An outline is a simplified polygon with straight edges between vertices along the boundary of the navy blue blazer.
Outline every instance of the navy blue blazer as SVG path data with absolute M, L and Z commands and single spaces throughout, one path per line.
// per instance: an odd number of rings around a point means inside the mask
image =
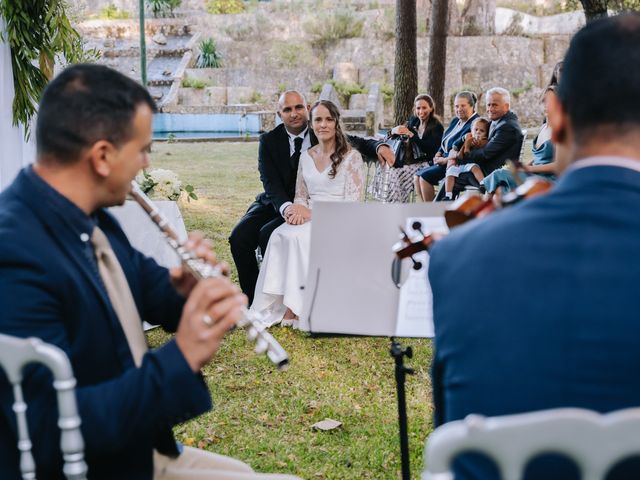
M 454 134 L 451 133 L 454 128 L 460 123 L 460 119 L 454 116 L 449 124 L 442 137 L 442 141 L 438 150 L 437 153 L 444 157 L 448 156 L 449 151 L 457 141 L 471 131 L 471 125 L 475 119 L 479 117 L 478 113 L 474 113 L 466 122 L 462 128 Z
M 492 416 L 560 407 L 581 407 L 603 412 L 640 406 L 640 349 L 638 345 L 640 330 L 637 293 L 640 282 L 640 172 L 612 166 L 594 166 L 569 170 L 550 193 L 454 229 L 448 237 L 435 245 L 431 252 L 429 275 L 434 297 L 435 353 L 432 371 L 436 426 L 475 413 Z M 475 464 L 463 462 L 462 475 L 455 478 L 493 478 Z M 534 478 L 576 478 L 560 468 L 543 470 Z M 640 467 L 629 476 L 621 478 L 640 478 Z M 461 281 L 470 288 L 455 288 Z
M 96 222 L 105 233 L 124 271 L 142 319 L 171 331 L 177 328 L 184 301 L 171 286 L 167 270 L 132 248 L 115 219 L 105 211 L 100 210 L 91 218 L 53 189 L 27 166 L 0 196 L 0 332 L 21 337 L 35 336 L 62 348 L 70 358 L 77 383 L 76 394 L 81 418 L 90 479 L 152 479 L 152 448 L 175 455 L 177 448 L 171 432 L 173 426 L 211 408 L 210 394 L 200 375 L 193 374 L 174 340 L 145 355 L 140 369 L 135 367 L 125 336 L 101 282 L 88 237 Z M 28 368 L 24 385 L 38 478 L 62 478 L 57 409 L 49 372 L 43 367 Z M 12 394 L 3 371 L 0 375 L 0 479 L 19 478 L 15 417 L 11 411 Z
M 484 147 L 471 150 L 465 156 L 462 163 L 475 163 L 480 166 L 485 176 L 505 164 L 506 160 L 518 160 L 520 153 L 522 142 L 522 131 L 515 112 L 509 111 L 497 121 L 493 122 L 495 125 L 489 136 L 489 141 Z

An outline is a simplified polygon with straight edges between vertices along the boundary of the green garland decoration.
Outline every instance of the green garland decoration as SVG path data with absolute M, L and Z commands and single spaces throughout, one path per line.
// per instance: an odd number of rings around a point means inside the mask
M 8 41 L 11 51 L 15 96 L 13 102 L 13 126 L 23 125 L 25 129 L 25 138 L 28 139 L 30 122 L 36 111 L 42 93 L 52 75 L 54 62 L 57 55 L 62 54 L 69 63 L 75 63 L 83 59 L 84 54 L 82 40 L 79 34 L 72 26 L 65 12 L 65 0 L 0 0 L 0 16 L 4 17 L 6 24 L 5 41 Z

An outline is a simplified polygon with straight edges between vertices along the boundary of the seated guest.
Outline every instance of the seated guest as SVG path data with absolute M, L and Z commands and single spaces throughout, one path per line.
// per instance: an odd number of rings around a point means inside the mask
M 383 170 L 378 167 L 372 188 L 375 197 L 389 202 L 407 202 L 413 187 L 413 178 L 416 171 L 424 168 L 435 155 L 441 142 L 444 129 L 439 116 L 435 114 L 435 107 L 433 99 L 428 94 L 419 94 L 414 101 L 414 115 L 408 120 L 407 124 L 394 127 L 390 132 L 395 135 L 407 135 L 410 142 L 418 146 L 424 156 L 424 160 L 410 164 L 405 164 L 398 168 L 391 170 L 386 173 L 389 177 L 387 186 L 383 186 Z M 388 162 L 391 167 L 393 163 Z
M 519 159 L 521 145 L 523 140 L 521 129 L 516 115 L 510 109 L 510 95 L 508 91 L 498 86 L 487 91 L 486 96 L 487 116 L 491 122 L 489 133 L 489 140 L 485 146 L 470 150 L 463 158 L 464 163 L 474 163 L 480 166 L 482 173 L 486 176 L 503 165 L 508 159 L 515 160 Z M 471 173 L 461 173 L 455 183 L 452 198 L 468 184 L 480 186 Z M 444 193 L 439 198 L 444 198 Z
M 258 246 L 264 255 L 271 234 L 275 228 L 284 223 L 293 200 L 300 153 L 317 144 L 316 136 L 308 129 L 308 119 L 309 107 L 303 95 L 295 90 L 285 91 L 280 97 L 278 104 L 278 115 L 283 123 L 260 137 L 258 153 L 258 168 L 264 192 L 258 195 L 231 233 L 229 240 L 231 251 L 237 269 L 241 289 L 252 302 L 258 273 L 255 251 Z M 394 155 L 390 147 L 382 141 L 347 135 L 348 142 L 366 157 L 377 157 L 386 162 L 393 162 Z
M 556 159 L 563 174 L 550 192 L 454 229 L 448 237 L 436 243 L 430 253 L 429 278 L 433 293 L 435 340 L 432 380 L 436 426 L 475 414 L 494 416 L 565 407 L 585 408 L 604 413 L 640 405 L 640 358 L 637 290 L 640 280 L 640 214 L 640 36 L 640 16 L 637 12 L 591 21 L 572 38 L 556 95 L 549 95 L 548 120 L 554 143 L 570 154 Z M 524 478 L 528 480 L 572 480 L 580 478 L 575 468 L 547 455 L 533 462 Z M 456 460 L 454 478 L 482 480 L 501 477 L 475 456 L 464 455 Z M 606 474 L 607 480 L 640 479 L 640 461 L 635 453 Z M 463 279 L 469 286 L 462 302 L 459 289 L 451 288 Z
M 434 187 L 445 177 L 446 167 L 448 160 L 448 154 L 454 143 L 465 135 L 470 132 L 471 124 L 478 116 L 475 110 L 477 99 L 474 93 L 467 91 L 462 91 L 457 94 L 454 100 L 454 108 L 455 116 L 450 123 L 443 135 L 440 147 L 433 158 L 433 165 L 426 166 L 416 171 L 414 178 L 414 185 L 417 200 L 429 202 L 433 200 L 435 196 L 435 191 Z
M 243 462 L 179 444 L 175 440 L 171 428 L 212 409 L 210 392 L 199 370 L 217 353 L 226 332 L 240 319 L 246 299 L 227 278 L 209 278 L 196 283 L 185 267 L 167 270 L 133 248 L 116 220 L 104 208 L 124 203 L 136 173 L 149 165 L 154 103 L 146 88 L 106 66 L 77 64 L 60 73 L 45 89 L 38 111 L 36 135 L 38 157 L 36 163 L 23 169 L 13 183 L 0 195 L 0 333 L 21 337 L 37 337 L 62 349 L 69 358 L 77 384 L 75 388 L 89 479 L 147 480 L 209 478 L 244 480 L 283 477 L 257 474 Z M 56 400 L 49 370 L 42 366 L 25 368 L 24 395 L 29 401 L 27 411 L 38 479 L 64 479 Z M 19 479 L 20 459 L 11 390 L 4 373 L 0 375 L 0 479 Z M 142 326 L 143 320 L 177 333 L 159 349 L 148 350 Z M 192 235 L 187 245 L 210 263 L 216 258 L 202 238 Z
M 432 159 L 436 154 L 441 143 L 444 129 L 440 118 L 435 114 L 434 103 L 432 97 L 426 94 L 419 94 L 414 101 L 414 116 L 410 117 L 406 125 L 400 125 L 393 128 L 391 133 L 395 135 L 407 135 L 412 143 L 417 145 L 427 158 Z
M 471 163 L 463 163 L 465 154 L 475 148 L 481 148 L 485 146 L 488 141 L 488 133 L 490 122 L 483 118 L 477 118 L 472 124 L 472 131 L 466 135 L 455 144 L 450 153 L 446 172 L 445 191 L 445 200 L 451 200 L 455 179 L 462 173 L 471 172 L 479 183 L 483 181 L 484 175 L 481 169 L 477 164 Z
M 518 182 L 514 177 L 511 171 L 506 169 L 497 169 L 480 182 L 486 192 L 492 194 L 499 188 L 503 194 L 516 188 L 518 184 L 524 182 L 528 176 L 534 175 L 542 177 L 548 180 L 555 180 L 554 144 L 551 141 L 551 131 L 546 117 L 549 99 L 550 96 L 555 94 L 556 87 L 550 86 L 545 90 L 544 97 L 544 103 L 545 119 L 541 128 L 532 145 L 533 159 L 531 163 L 522 166 L 522 171 L 518 172 Z
M 358 151 L 351 148 L 340 120 L 340 112 L 333 102 L 322 100 L 315 103 L 311 109 L 311 127 L 319 143 L 303 152 L 300 157 L 296 185 L 296 193 L 294 201 L 287 211 L 286 223 L 275 229 L 271 236 L 258 277 L 254 299 L 251 309 L 262 314 L 266 325 L 273 325 L 282 321 L 283 326 L 293 326 L 303 308 L 303 292 L 300 287 L 305 284 L 308 271 L 312 212 L 314 203 L 324 201 L 358 201 L 362 199 L 364 184 L 364 169 L 362 157 Z

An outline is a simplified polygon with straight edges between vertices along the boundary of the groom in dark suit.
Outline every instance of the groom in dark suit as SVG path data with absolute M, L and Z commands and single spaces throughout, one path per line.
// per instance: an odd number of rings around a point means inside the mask
M 286 91 L 279 98 L 278 115 L 282 121 L 280 125 L 260 136 L 258 166 L 264 190 L 250 206 L 246 213 L 232 231 L 229 239 L 232 253 L 237 268 L 241 289 L 252 302 L 258 274 L 258 268 L 255 256 L 255 251 L 258 245 L 264 255 L 271 233 L 284 222 L 289 212 L 288 207 L 293 203 L 298 165 L 301 152 L 318 143 L 316 137 L 308 127 L 308 106 L 303 95 L 296 91 Z M 386 161 L 393 159 L 393 153 L 389 147 L 380 141 L 347 135 L 351 145 L 360 151 L 364 157 L 381 157 Z
M 455 229 L 432 249 L 429 270 L 434 302 L 435 352 L 432 375 L 436 425 L 463 418 L 472 413 L 493 416 L 560 407 L 580 407 L 602 412 L 640 406 L 640 350 L 638 346 L 640 331 L 637 294 L 640 283 L 640 114 L 640 14 L 635 13 L 590 22 L 573 39 L 565 59 L 557 96 L 553 96 L 548 115 L 553 140 L 561 154 L 557 161 L 568 167 L 552 192 Z M 572 479 L 576 476 L 561 465 L 550 465 L 544 461 L 525 478 Z M 477 462 L 461 461 L 456 478 L 498 478 Z M 640 478 L 637 456 L 634 464 L 608 478 Z M 467 285 L 462 302 L 460 290 L 452 288 L 462 277 Z

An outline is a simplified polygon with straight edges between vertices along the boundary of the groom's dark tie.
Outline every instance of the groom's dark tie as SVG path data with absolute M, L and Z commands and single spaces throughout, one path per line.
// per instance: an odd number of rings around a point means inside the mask
M 303 142 L 303 138 L 297 136 L 294 140 L 294 152 L 290 158 L 291 165 L 297 170 Z

